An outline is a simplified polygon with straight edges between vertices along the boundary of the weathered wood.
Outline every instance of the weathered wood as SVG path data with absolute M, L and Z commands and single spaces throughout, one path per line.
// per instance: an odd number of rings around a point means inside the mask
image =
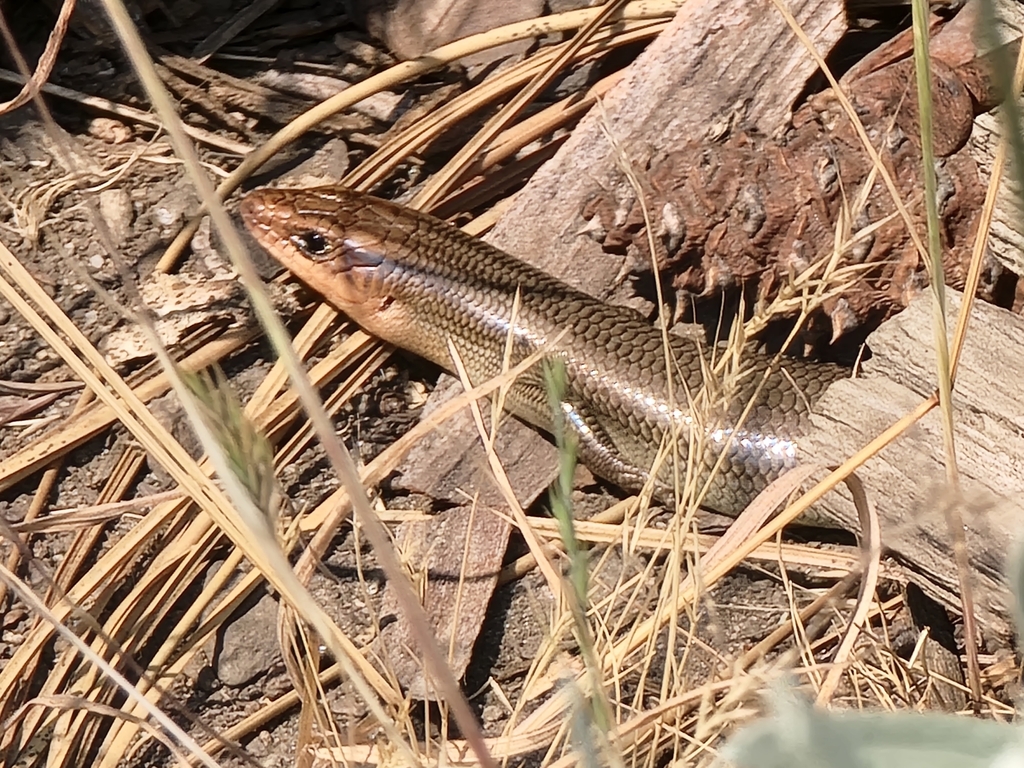
M 395 540 L 403 561 L 421 588 L 421 597 L 435 637 L 448 655 L 449 667 L 458 679 L 464 674 L 498 577 L 511 530 L 504 499 L 490 471 L 472 416 L 467 408 L 445 424 L 457 434 L 476 437 L 458 441 L 450 439 L 447 430 L 434 432 L 419 442 L 407 458 L 395 483 L 397 487 L 457 506 L 439 512 L 433 519 L 401 524 Z M 506 416 L 495 439 L 495 450 L 504 460 L 510 482 L 522 503 L 527 504 L 548 486 L 550 465 L 545 438 L 530 429 L 524 435 L 520 424 Z M 392 590 L 388 589 L 383 597 L 382 617 L 396 619 L 382 628 L 377 651 L 388 658 L 388 668 L 412 698 L 433 699 L 434 691 L 424 677 L 423 658 Z M 455 379 L 445 376 L 426 407 L 424 417 L 446 400 L 463 390 Z
M 464 504 L 476 497 L 478 503 L 503 509 L 504 501 L 491 472 L 471 413 L 466 409 L 446 422 L 447 429 L 436 430 L 417 443 L 401 466 L 393 487 L 456 505 Z M 495 440 L 495 451 L 505 460 L 504 464 L 510 483 L 522 505 L 527 506 L 549 485 L 549 480 L 541 478 L 549 468 L 545 466 L 550 445 L 542 435 L 534 430 L 528 430 L 523 435 L 521 423 L 505 415 Z M 424 411 L 423 418 L 428 418 L 435 408 L 463 391 L 459 382 L 446 374 L 441 378 Z M 472 440 L 458 441 L 449 439 L 449 431 L 472 436 Z M 490 408 L 485 402 L 482 409 L 488 429 Z
M 1024 275 L 1024 207 L 1021 194 L 1020 173 L 1016 168 L 1011 151 L 1001 179 L 990 236 L 989 247 L 996 258 L 1019 275 Z M 990 178 L 993 160 L 1006 123 L 998 111 L 977 117 L 968 146 L 969 151 L 983 172 L 986 181 Z M 997 0 L 994 5 L 1000 24 L 986 36 L 976 36 L 979 50 L 985 54 L 996 42 L 1005 43 L 1019 39 L 1024 29 L 1024 8 L 1019 3 L 1008 0 Z
M 1024 211 L 1021 186 L 1012 153 L 1007 158 L 1000 184 L 990 232 L 989 247 L 996 258 L 1019 275 L 1024 275 Z M 991 169 L 1002 132 L 1002 121 L 997 113 L 988 113 L 978 117 L 968 146 L 987 179 L 991 177 Z
M 491 599 L 507 544 L 509 524 L 486 505 L 461 505 L 446 511 L 427 521 L 404 523 L 396 544 L 415 584 L 419 587 L 424 609 L 431 623 L 431 628 L 454 675 L 461 679 L 469 663 L 474 645 Z M 424 655 L 390 590 L 382 607 L 382 628 L 377 650 L 388 659 L 387 669 L 396 676 L 406 694 L 415 699 L 432 700 L 437 698 L 437 688 L 429 683 L 423 663 Z
M 946 483 L 941 417 L 935 410 L 858 471 L 880 515 L 884 545 L 893 552 L 923 590 L 951 608 L 959 607 L 959 590 L 945 514 L 950 505 L 957 505 L 964 519 L 976 608 L 983 625 L 1002 634 L 1009 633 L 1009 594 L 1001 573 L 1024 525 L 1024 387 L 1024 320 L 1010 312 L 984 304 L 975 305 L 954 391 L 957 457 L 961 481 L 961 496 L 954 495 Z M 803 442 L 808 460 L 838 465 L 934 392 L 936 378 L 930 295 L 913 300 L 909 308 L 888 322 L 868 339 L 873 357 L 864 363 L 860 378 L 836 382 L 819 403 L 814 432 Z M 858 530 L 857 516 L 844 488 L 827 496 L 819 507 L 852 531 Z M 949 321 L 951 329 L 963 297 L 949 290 Z

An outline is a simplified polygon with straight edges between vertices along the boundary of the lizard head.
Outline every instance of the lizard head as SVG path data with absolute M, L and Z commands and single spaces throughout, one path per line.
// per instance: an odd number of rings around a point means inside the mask
M 240 214 L 250 232 L 265 250 L 310 287 L 321 294 L 332 304 L 372 332 L 373 319 L 388 307 L 394 297 L 389 293 L 388 278 L 396 266 L 387 256 L 388 234 L 378 221 L 356 215 L 357 210 L 342 188 L 326 187 L 311 189 L 258 189 L 246 195 L 240 203 Z

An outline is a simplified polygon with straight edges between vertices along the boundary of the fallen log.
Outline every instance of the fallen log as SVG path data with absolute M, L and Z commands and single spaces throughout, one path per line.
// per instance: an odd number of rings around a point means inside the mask
M 983 626 L 1007 636 L 1011 631 L 1010 595 L 1004 576 L 1004 566 L 1024 531 L 1024 386 L 1024 319 L 1008 311 L 978 302 L 974 307 L 954 391 L 955 441 L 961 488 L 958 494 L 946 484 L 941 416 L 935 409 L 858 471 L 880 516 L 883 544 L 904 567 L 908 578 L 947 607 L 959 610 L 959 588 L 946 516 L 950 505 L 957 505 L 963 517 L 977 614 Z M 932 325 L 931 297 L 923 294 L 869 337 L 871 356 L 856 378 L 834 383 L 819 403 L 813 431 L 804 442 L 807 460 L 833 465 L 842 462 L 936 391 L 936 369 Z M 819 508 L 850 531 L 858 530 L 857 515 L 844 489 L 838 489 L 819 502 Z M 951 329 L 962 302 L 962 295 L 949 289 L 949 322 Z

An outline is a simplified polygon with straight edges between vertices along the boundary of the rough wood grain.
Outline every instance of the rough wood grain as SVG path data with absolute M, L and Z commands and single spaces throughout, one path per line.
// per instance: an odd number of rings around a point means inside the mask
M 1024 527 L 1024 392 L 1017 384 L 1024 379 L 1024 320 L 1007 311 L 979 303 L 973 310 L 970 330 L 954 392 L 957 453 L 963 491 L 958 499 L 946 485 L 940 415 L 934 411 L 858 471 L 877 507 L 882 523 L 883 544 L 897 556 L 923 591 L 955 610 L 959 605 L 959 591 L 945 515 L 949 504 L 959 504 L 965 522 L 976 606 L 982 624 L 1001 634 L 1009 633 L 1008 593 L 1003 576 L 1004 563 Z M 804 442 L 809 460 L 838 465 L 933 392 L 936 384 L 930 296 L 922 296 L 868 339 L 873 357 L 864 364 L 861 378 L 835 383 L 819 403 L 814 432 Z M 846 492 L 836 491 L 822 501 L 821 508 L 850 530 L 857 530 L 856 514 Z M 961 305 L 961 295 L 950 290 L 950 328 Z
M 503 499 L 490 470 L 471 414 L 467 408 L 446 422 L 447 429 L 436 430 L 418 442 L 402 465 L 393 484 L 395 488 L 428 496 L 434 499 L 456 505 L 464 504 L 475 497 L 481 503 L 498 508 L 504 507 Z M 521 423 L 505 415 L 495 441 L 495 450 L 504 460 L 505 470 L 521 504 L 527 507 L 551 481 L 543 479 L 548 469 L 545 465 L 551 447 L 546 438 L 534 430 L 527 430 L 523 435 Z M 463 391 L 460 383 L 451 376 L 443 375 L 423 412 L 426 419 L 436 407 Z M 450 440 L 450 432 L 473 436 L 472 440 Z M 490 410 L 489 404 L 484 403 L 483 412 L 486 420 Z
M 1019 275 L 1024 275 L 1024 210 L 1021 194 L 1020 172 L 1015 168 L 1011 152 L 1001 180 L 990 238 L 989 247 L 996 258 Z M 998 111 L 977 117 L 968 147 L 971 153 L 987 180 L 991 175 L 991 168 L 1004 127 L 1005 121 Z M 1020 3 L 1009 0 L 997 0 L 993 4 L 1000 24 L 988 40 L 976 37 L 980 52 L 988 52 L 995 42 L 1006 43 L 1019 39 L 1024 31 L 1024 8 Z
M 458 679 L 464 674 L 494 589 L 511 531 L 506 506 L 488 465 L 470 412 L 466 409 L 447 422 L 447 429 L 433 432 L 418 443 L 404 463 L 394 487 L 457 506 L 439 512 L 430 521 L 405 523 L 399 527 L 395 540 L 404 562 L 421 586 L 421 597 L 436 638 L 448 654 L 449 667 Z M 549 485 L 550 449 L 544 437 L 507 417 L 498 430 L 495 446 L 521 503 L 527 505 Z M 383 627 L 377 649 L 388 658 L 388 667 L 409 695 L 419 699 L 433 699 L 433 689 L 428 684 L 422 662 L 423 657 L 412 638 L 411 630 L 391 590 L 385 592 L 381 615 L 396 619 Z M 453 377 L 444 376 L 425 410 L 425 418 L 436 407 L 463 390 Z M 449 430 L 473 438 L 450 440 Z
M 507 544 L 509 525 L 488 506 L 479 504 L 461 506 L 447 510 L 428 521 L 404 523 L 396 544 L 415 584 L 419 586 L 424 608 L 431 621 L 433 633 L 448 660 L 449 667 L 458 679 L 464 674 L 494 589 Z M 382 607 L 382 628 L 377 648 L 388 660 L 388 668 L 400 682 L 405 693 L 415 699 L 436 700 L 436 689 L 429 681 L 423 662 L 424 657 L 393 595 L 389 591 Z

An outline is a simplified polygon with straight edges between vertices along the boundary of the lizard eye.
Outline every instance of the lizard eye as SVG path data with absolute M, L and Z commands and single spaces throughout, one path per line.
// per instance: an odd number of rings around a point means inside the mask
M 311 231 L 291 236 L 291 240 L 296 246 L 308 255 L 313 256 L 323 255 L 329 248 L 327 239 L 321 234 L 315 231 Z

